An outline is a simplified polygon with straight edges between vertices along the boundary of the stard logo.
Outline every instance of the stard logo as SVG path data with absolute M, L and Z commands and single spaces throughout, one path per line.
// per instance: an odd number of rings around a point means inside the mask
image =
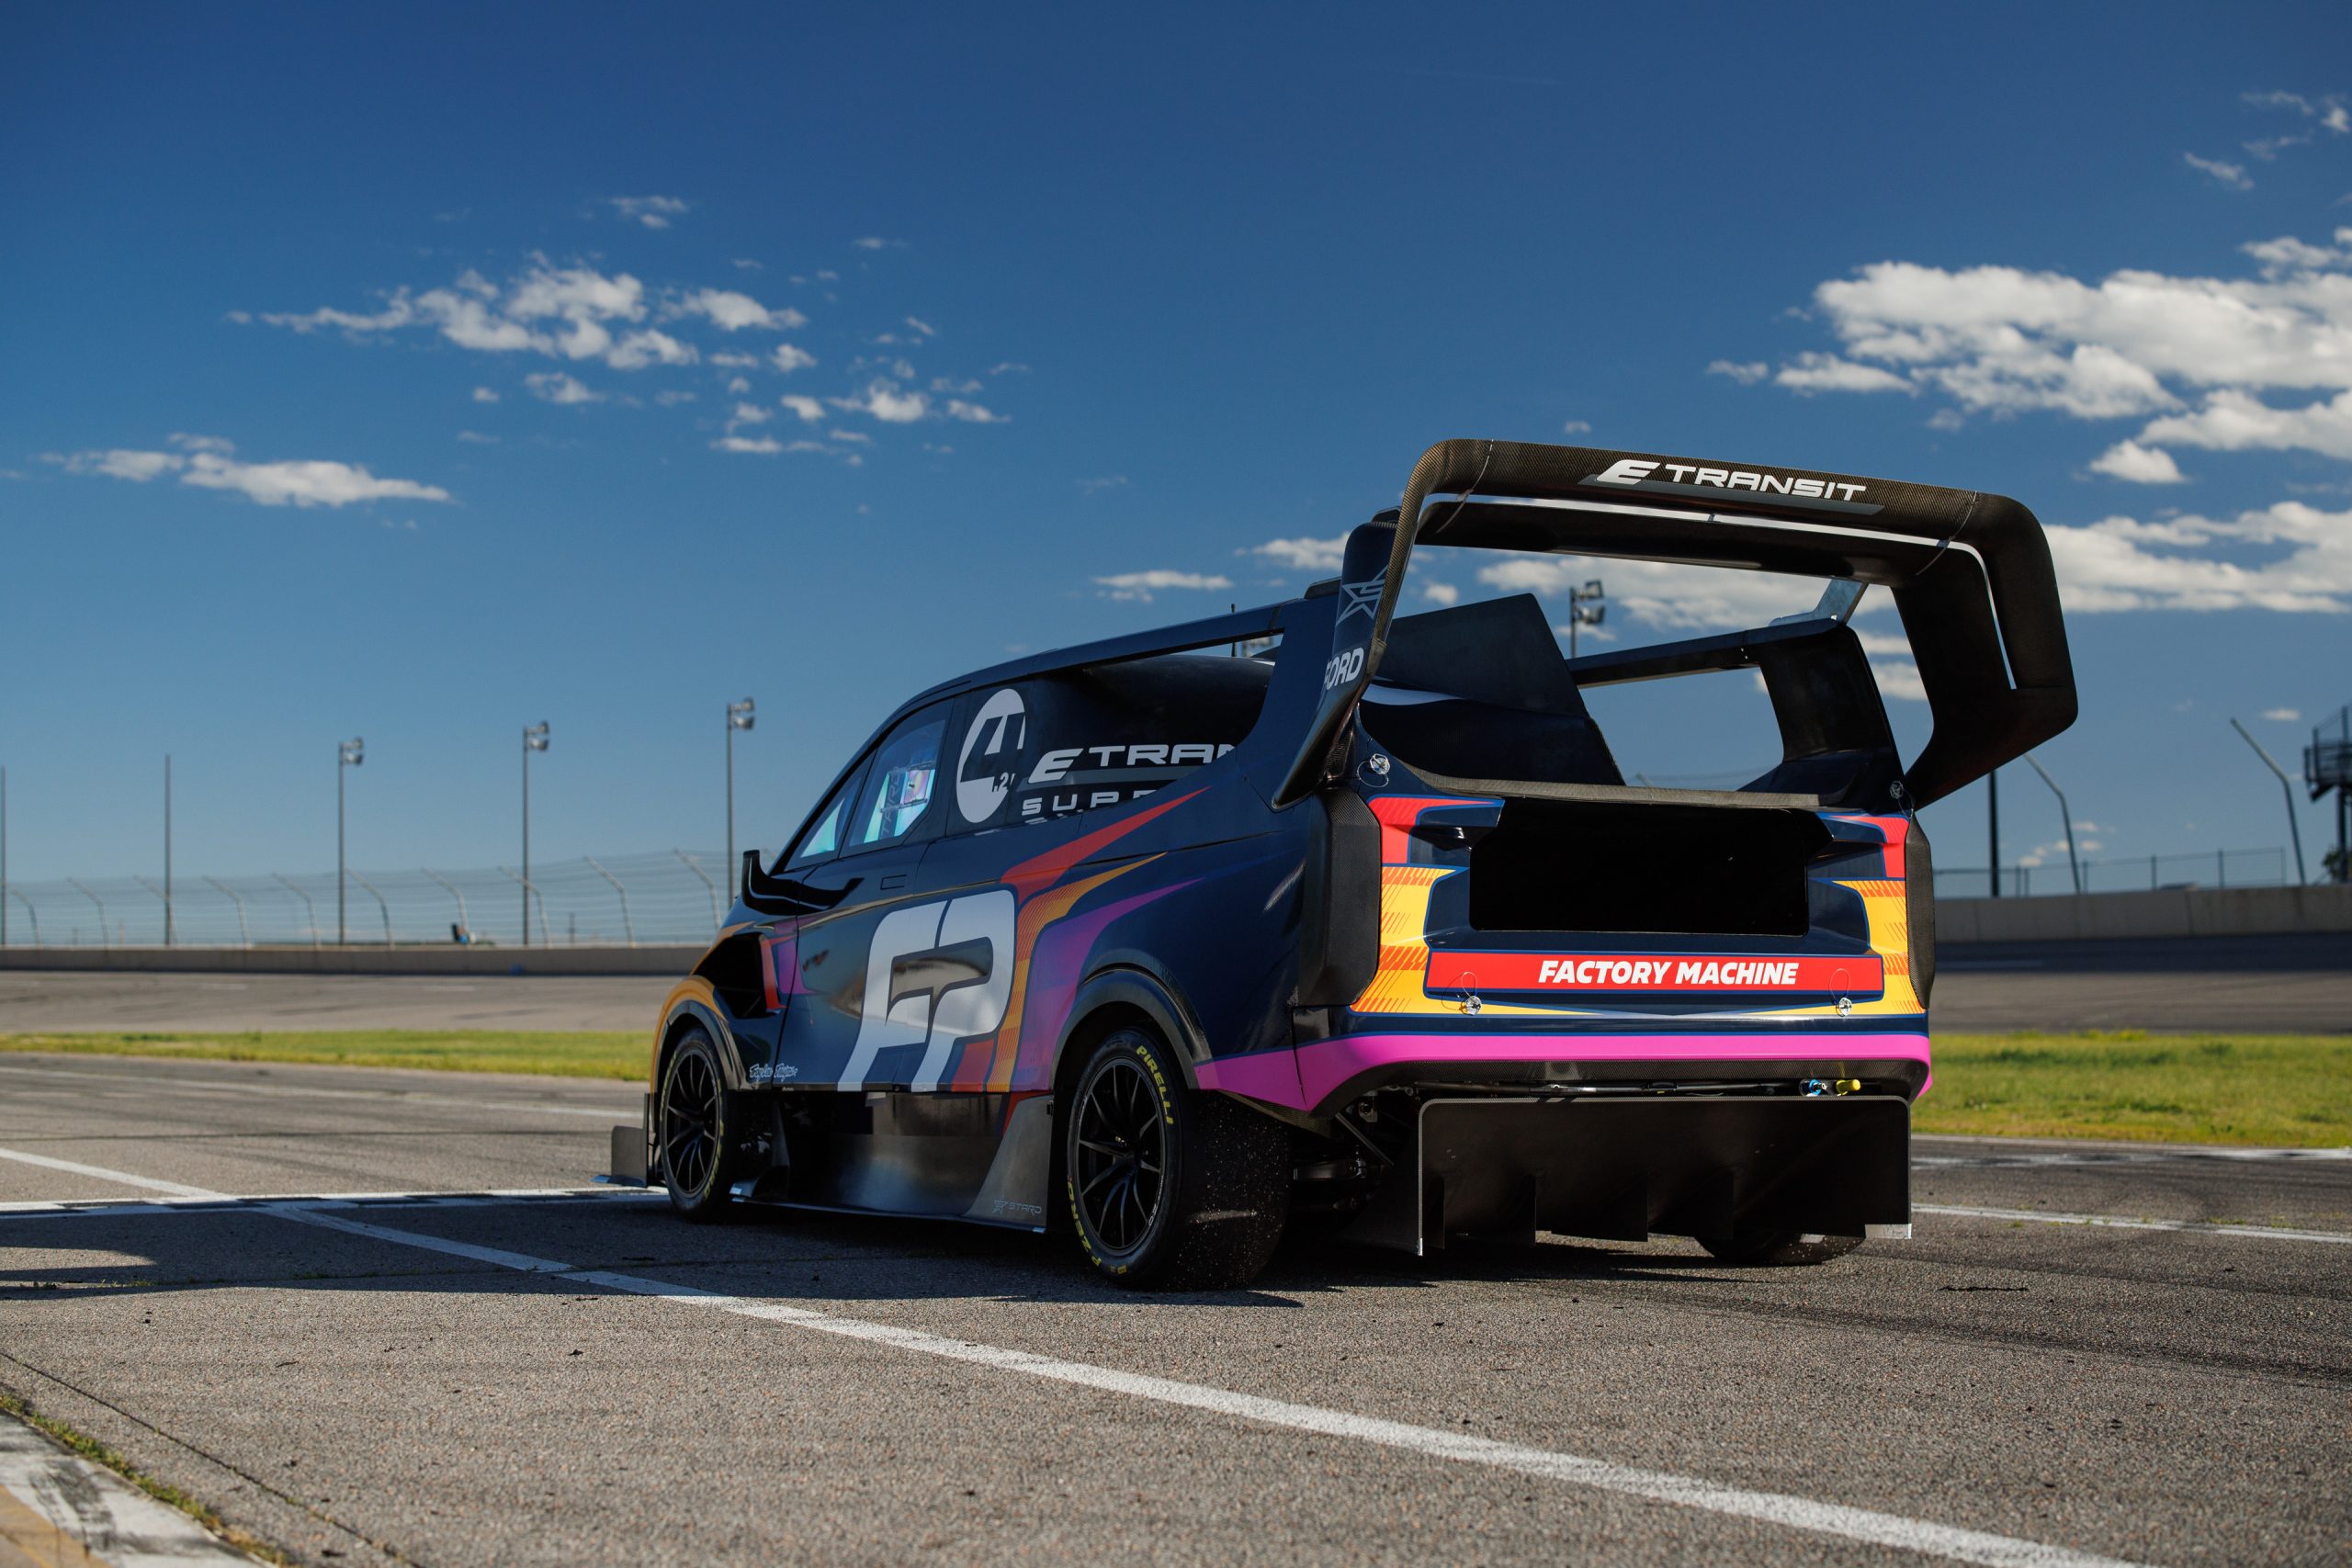
M 1374 617 L 1385 584 L 1377 581 L 1366 584 L 1342 584 L 1340 588 L 1341 605 L 1338 617 L 1338 622 L 1342 623 L 1354 615 L 1362 614 L 1369 617 Z

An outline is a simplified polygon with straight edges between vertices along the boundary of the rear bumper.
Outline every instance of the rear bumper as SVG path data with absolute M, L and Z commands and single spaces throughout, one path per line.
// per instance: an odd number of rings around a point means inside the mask
M 1337 1036 L 1292 1048 L 1206 1061 L 1196 1069 L 1200 1085 L 1315 1115 L 1326 1115 L 1372 1089 L 1400 1084 L 1477 1083 L 1496 1085 L 1635 1082 L 1729 1077 L 1747 1078 L 1850 1077 L 1899 1089 L 1905 1100 L 1916 1099 L 1931 1082 L 1929 1040 L 1924 1032 L 1753 1031 L 1749 1032 L 1639 1033 L 1372 1032 Z
M 1459 1098 L 1423 1100 L 1408 1155 L 1389 1169 L 1350 1229 L 1353 1238 L 1423 1254 L 1464 1235 L 1529 1241 L 1540 1231 L 1616 1240 L 1645 1241 L 1653 1232 L 1718 1240 L 1776 1231 L 1851 1236 L 1908 1233 L 1908 1103 L 1895 1095 L 1847 1097 Z

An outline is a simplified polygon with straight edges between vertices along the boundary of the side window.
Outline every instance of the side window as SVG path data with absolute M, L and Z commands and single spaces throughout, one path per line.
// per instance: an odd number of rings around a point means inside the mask
M 937 826 L 932 812 L 946 718 L 944 709 L 934 707 L 910 716 L 880 744 L 869 767 L 857 808 L 848 821 L 852 831 L 843 848 L 846 852 L 881 847 L 906 840 L 922 825 Z
M 1070 671 L 1030 682 L 1026 767 L 1016 787 L 1011 820 L 1039 821 L 1132 803 L 1233 750 L 1253 728 L 1265 698 L 1271 670 L 1263 661 L 1217 656 L 1173 655 Z
M 851 805 L 855 801 L 864 773 L 861 769 L 843 781 L 818 813 L 799 840 L 780 863 L 779 870 L 803 867 L 831 857 L 839 851 Z

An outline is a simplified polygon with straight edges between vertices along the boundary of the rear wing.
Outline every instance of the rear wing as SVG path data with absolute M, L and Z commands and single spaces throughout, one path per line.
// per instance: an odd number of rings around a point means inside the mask
M 1433 445 L 1416 464 L 1396 520 L 1358 527 L 1346 546 L 1330 654 L 1316 713 L 1275 804 L 1298 800 L 1324 782 L 1340 739 L 1379 666 L 1414 544 L 1680 561 L 1844 580 L 1889 589 L 1904 622 L 1933 717 L 1931 739 L 1905 771 L 1904 784 L 1913 807 L 1945 796 L 2068 728 L 2078 707 L 2051 556 L 2039 520 L 2015 500 L 1975 492 L 1798 469 L 1749 468 L 1603 449 L 1464 439 Z

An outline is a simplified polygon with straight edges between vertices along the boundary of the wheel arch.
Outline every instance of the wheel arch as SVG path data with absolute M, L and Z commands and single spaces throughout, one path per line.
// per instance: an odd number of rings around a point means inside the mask
M 1198 1089 L 1197 1065 L 1207 1056 L 1207 1042 L 1195 1016 L 1172 986 L 1150 970 L 1135 964 L 1120 963 L 1100 969 L 1079 989 L 1057 1044 L 1052 1080 L 1056 1105 L 1064 1104 L 1091 1048 L 1119 1027 L 1138 1022 L 1154 1030 L 1172 1048 L 1188 1088 Z
M 733 1091 L 749 1088 L 739 1049 L 722 1010 L 704 998 L 690 996 L 674 1000 L 666 1011 L 658 1032 L 659 1043 L 649 1087 L 651 1093 L 658 1094 L 668 1060 L 682 1035 L 698 1024 L 711 1036 L 721 1063 L 726 1088 Z

